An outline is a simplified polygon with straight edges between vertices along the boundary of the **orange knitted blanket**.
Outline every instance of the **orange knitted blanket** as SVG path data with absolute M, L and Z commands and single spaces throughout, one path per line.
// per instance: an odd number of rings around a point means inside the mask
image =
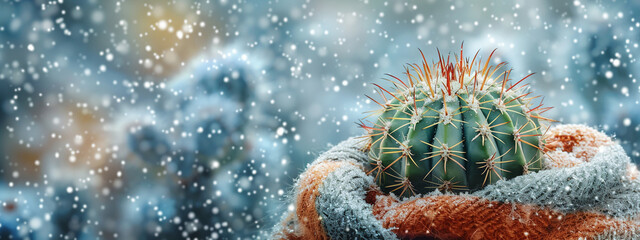
M 352 152 L 317 161 L 302 174 L 297 182 L 293 201 L 295 209 L 284 216 L 282 223 L 274 230 L 273 239 L 332 239 L 349 237 L 370 238 L 430 239 L 615 239 L 640 238 L 640 222 L 636 214 L 621 217 L 612 215 L 595 208 L 591 210 L 562 211 L 546 205 L 540 205 L 494 201 L 478 196 L 463 194 L 436 194 L 400 200 L 393 196 L 383 194 L 373 184 L 359 196 L 355 195 L 351 198 L 360 198 L 368 205 L 355 209 L 374 216 L 372 224 L 361 227 L 359 221 L 369 221 L 367 217 L 347 220 L 336 225 L 331 215 L 318 214 L 325 211 L 326 206 L 319 208 L 318 204 L 329 186 L 327 182 L 329 176 L 345 169 L 362 172 L 362 165 L 356 161 L 340 158 L 348 158 Z M 561 125 L 548 132 L 545 137 L 547 143 L 545 151 L 548 155 L 547 162 L 548 168 L 560 168 L 573 167 L 592 160 L 599 147 L 615 144 L 609 137 L 588 127 L 575 125 Z M 329 207 L 334 211 L 348 216 L 361 214 L 352 214 L 350 207 L 337 204 Z M 635 165 L 628 165 L 626 181 L 635 181 L 638 175 Z M 375 226 L 381 226 L 380 230 L 376 230 Z

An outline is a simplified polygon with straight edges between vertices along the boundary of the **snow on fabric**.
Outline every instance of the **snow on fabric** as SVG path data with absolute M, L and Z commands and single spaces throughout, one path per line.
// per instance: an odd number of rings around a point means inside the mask
M 602 146 L 593 157 L 574 167 L 564 168 L 557 167 L 499 182 L 473 194 L 455 194 L 435 192 L 421 196 L 399 199 L 393 195 L 385 195 L 374 185 L 371 177 L 366 175 L 362 169 L 367 159 L 363 150 L 366 143 L 362 138 L 351 138 L 339 144 L 320 156 L 297 181 L 293 196 L 294 208 L 284 214 L 282 223 L 274 228 L 273 237 L 279 239 L 383 239 L 423 237 L 481 239 L 491 238 L 504 239 L 529 239 L 628 238 L 640 238 L 640 223 L 634 219 L 640 212 L 640 181 L 629 175 L 630 159 L 619 145 Z M 557 126 L 556 131 L 576 129 L 587 132 L 596 131 L 583 126 L 578 128 L 574 125 Z M 599 140 L 598 135 L 583 134 L 585 142 Z

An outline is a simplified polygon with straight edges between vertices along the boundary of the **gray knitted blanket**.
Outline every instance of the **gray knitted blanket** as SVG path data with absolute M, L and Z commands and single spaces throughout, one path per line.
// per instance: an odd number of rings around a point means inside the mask
M 640 213 L 640 182 L 626 177 L 626 170 L 631 161 L 619 145 L 601 147 L 597 155 L 590 161 L 571 168 L 558 168 L 539 171 L 504 181 L 500 181 L 470 195 L 477 196 L 493 201 L 528 204 L 549 207 L 561 212 L 592 211 L 618 218 L 631 218 Z M 364 196 L 374 184 L 372 177 L 367 175 L 360 166 L 366 165 L 368 159 L 365 152 L 361 151 L 367 142 L 361 138 L 351 138 L 340 143 L 318 157 L 309 167 L 324 161 L 350 161 L 355 165 L 341 168 L 329 174 L 318 190 L 319 195 L 316 200 L 316 206 L 327 234 L 331 239 L 396 239 L 395 234 L 382 226 L 381 222 L 372 215 L 372 205 L 365 202 Z M 610 232 L 602 234 L 601 238 L 635 239 L 640 237 L 636 232 Z M 279 235 L 285 226 L 279 225 L 275 229 L 273 238 L 283 238 Z M 289 219 L 289 224 L 294 224 L 298 219 Z M 437 195 L 443 193 L 434 192 L 429 195 Z

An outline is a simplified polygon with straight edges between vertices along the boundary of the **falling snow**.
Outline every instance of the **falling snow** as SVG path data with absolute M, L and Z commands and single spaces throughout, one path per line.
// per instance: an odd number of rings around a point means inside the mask
M 520 78 L 535 72 L 528 82 L 534 94 L 546 96 L 545 105 L 556 107 L 545 115 L 564 123 L 585 123 L 613 135 L 635 162 L 640 162 L 640 86 L 639 82 L 640 3 L 633 1 L 520 1 L 511 4 L 489 1 L 346 1 L 288 0 L 252 1 L 227 0 L 203 1 L 100 1 L 94 0 L 22 1 L 7 0 L 0 3 L 0 185 L 0 239 L 242 239 L 265 238 L 288 206 L 282 205 L 297 175 L 322 151 L 348 137 L 364 134 L 356 123 L 378 106 L 364 95 L 377 95 L 371 82 L 386 84 L 385 73 L 401 75 L 403 63 L 420 62 L 418 48 L 428 56 L 457 51 L 462 43 L 468 52 L 480 49 L 478 56 L 487 56 L 496 47 L 493 64 L 505 61 L 515 68 L 511 75 Z

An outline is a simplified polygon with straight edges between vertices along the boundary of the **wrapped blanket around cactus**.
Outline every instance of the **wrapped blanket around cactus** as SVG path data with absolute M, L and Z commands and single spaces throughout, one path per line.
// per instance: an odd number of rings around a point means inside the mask
M 550 120 L 540 115 L 549 109 L 534 103 L 526 86 L 521 84 L 529 75 L 514 83 L 510 83 L 510 71 L 500 70 L 504 63 L 490 66 L 491 54 L 486 61 L 464 58 L 461 51 L 459 56 L 442 57 L 438 52 L 438 61 L 430 66 L 423 55 L 424 63 L 407 66 L 404 80 L 390 75 L 394 89 L 388 90 L 377 85 L 381 99 L 369 98 L 382 108 L 372 113 L 377 119 L 369 124 L 361 123 L 367 135 L 346 140 L 319 156 L 299 177 L 289 200 L 292 206 L 273 231 L 272 238 L 279 239 L 634 239 L 640 238 L 640 182 L 637 170 L 621 147 L 605 134 L 583 125 L 557 125 L 549 128 Z

